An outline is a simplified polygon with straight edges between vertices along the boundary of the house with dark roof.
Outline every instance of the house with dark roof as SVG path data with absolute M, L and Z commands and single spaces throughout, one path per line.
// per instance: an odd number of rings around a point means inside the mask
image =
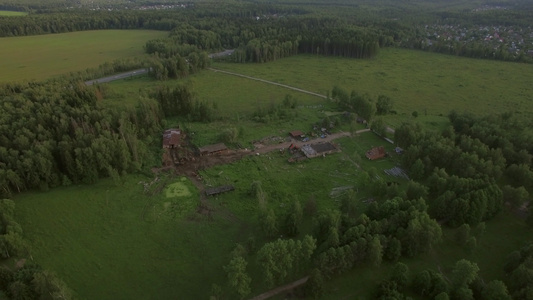
M 309 145 L 305 145 L 301 147 L 302 152 L 304 153 L 307 158 L 313 158 L 319 156 L 325 156 L 323 155 L 334 153 L 339 151 L 337 147 L 331 143 L 327 142 L 325 143 L 313 144 Z

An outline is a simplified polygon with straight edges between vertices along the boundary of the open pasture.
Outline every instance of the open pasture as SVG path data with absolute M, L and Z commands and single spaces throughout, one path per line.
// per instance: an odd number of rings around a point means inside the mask
M 32 245 L 32 257 L 44 267 L 57 273 L 77 295 L 78 299 L 195 299 L 205 299 L 209 297 L 211 283 L 225 281 L 222 265 L 227 263 L 226 256 L 238 239 L 241 224 L 220 219 L 208 223 L 195 213 L 199 195 L 197 190 L 191 182 L 183 178 L 169 178 L 153 183 L 152 189 L 165 181 L 168 187 L 152 197 L 143 193 L 143 181 L 149 183 L 153 179 L 137 175 L 128 175 L 123 186 L 115 186 L 112 180 L 102 180 L 95 185 L 73 186 L 57 188 L 47 192 L 28 192 L 15 197 L 17 218 L 24 230 L 25 237 Z M 200 219 L 189 219 L 190 215 Z
M 217 115 L 225 119 L 239 119 L 245 116 L 249 116 L 260 108 L 267 109 L 272 105 L 281 104 L 286 95 L 292 96 L 297 102 L 297 106 L 315 106 L 327 104 L 325 99 L 266 83 L 213 71 L 205 70 L 179 81 L 191 83 L 198 100 L 209 102 L 216 105 Z M 167 86 L 172 87 L 176 86 L 176 81 L 159 81 L 147 76 L 142 76 L 108 83 L 107 93 L 105 97 L 106 105 L 113 107 L 119 107 L 123 105 L 135 105 L 140 93 L 148 93 L 152 88 Z
M 514 112 L 527 116 L 533 114 L 533 86 L 529 80 L 533 65 L 474 59 L 403 49 L 385 48 L 373 59 L 356 59 L 327 57 L 312 55 L 299 55 L 263 64 L 214 63 L 213 67 L 277 82 L 324 94 L 336 85 L 349 91 L 353 90 L 361 94 L 368 93 L 374 100 L 381 94 L 388 96 L 394 101 L 394 110 L 409 115 L 415 110 L 420 114 L 437 115 L 441 114 L 446 115 L 450 110 L 465 111 L 480 115 L 505 112 Z
M 161 31 L 137 30 L 101 30 L 99 31 L 90 31 L 34 36 L 1 38 L 0 59 L 0 82 L 7 82 L 23 80 L 41 80 L 70 72 L 78 71 L 99 66 L 105 62 L 117 59 L 143 55 L 143 46 L 147 40 L 163 37 L 168 33 Z

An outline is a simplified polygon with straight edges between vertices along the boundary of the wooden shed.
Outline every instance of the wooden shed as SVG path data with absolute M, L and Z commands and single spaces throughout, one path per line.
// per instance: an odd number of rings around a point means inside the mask
M 304 136 L 305 135 L 302 131 L 298 130 L 294 130 L 294 131 L 289 132 L 289 135 L 293 138 L 299 138 Z
M 225 152 L 227 152 L 228 148 L 227 147 L 224 143 L 219 143 L 217 144 L 209 145 L 199 148 L 199 151 L 201 156 L 212 155 L 221 154 Z

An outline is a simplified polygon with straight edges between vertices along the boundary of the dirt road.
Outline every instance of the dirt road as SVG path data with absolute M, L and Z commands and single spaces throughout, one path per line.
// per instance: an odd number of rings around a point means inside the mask
M 284 142 L 279 144 L 275 144 L 267 145 L 257 149 L 255 149 L 253 153 L 257 153 L 262 154 L 281 149 L 286 149 L 292 144 L 300 148 L 304 145 L 310 145 L 323 143 L 330 142 L 334 140 L 342 137 L 346 137 L 352 135 L 348 132 L 340 132 L 338 133 L 331 134 L 323 138 L 319 138 L 311 140 L 304 142 L 297 140 L 293 140 L 289 142 Z M 355 132 L 357 134 L 370 131 L 370 129 L 363 129 Z
M 327 96 L 309 91 L 298 88 L 283 84 L 277 83 L 275 82 L 262 79 L 241 74 L 212 68 L 208 68 L 214 72 L 218 72 L 231 75 L 245 78 L 270 84 L 275 85 L 293 90 L 303 93 L 309 94 L 315 96 L 322 98 L 327 99 Z
M 282 292 L 294 289 L 294 288 L 299 286 L 305 284 L 309 278 L 309 276 L 304 277 L 298 280 L 283 286 L 274 289 L 259 295 L 255 297 L 250 299 L 251 300 L 262 300 L 267 299 L 276 295 Z

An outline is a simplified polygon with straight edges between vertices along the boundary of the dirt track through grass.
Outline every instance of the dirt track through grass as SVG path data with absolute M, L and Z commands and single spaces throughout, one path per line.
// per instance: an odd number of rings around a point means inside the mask
M 322 98 L 327 99 L 327 96 L 316 93 L 302 89 L 287 85 L 278 83 L 271 81 L 266 80 L 255 77 L 245 75 L 237 73 L 211 68 L 208 68 L 211 70 L 215 72 L 219 72 L 235 76 L 237 76 L 245 78 L 262 82 L 287 88 L 296 91 L 308 94 Z

